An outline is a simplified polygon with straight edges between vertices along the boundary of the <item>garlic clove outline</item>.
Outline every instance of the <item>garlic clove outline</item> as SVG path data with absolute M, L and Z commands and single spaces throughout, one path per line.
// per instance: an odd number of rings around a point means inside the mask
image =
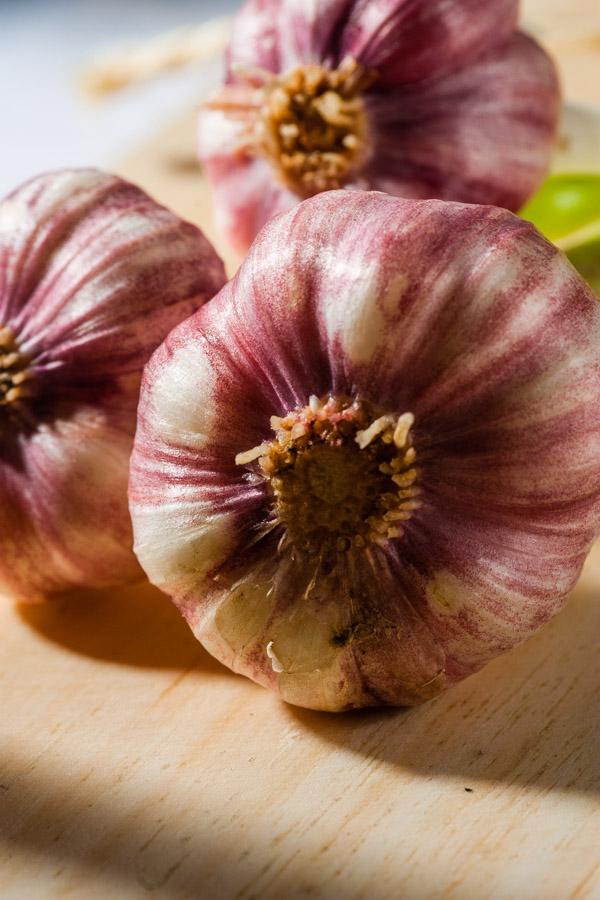
M 375 3 L 361 0 L 322 0 L 318 3 L 299 4 L 296 0 L 246 0 L 234 18 L 226 64 L 229 79 L 238 67 L 274 72 L 292 68 L 305 62 L 312 54 L 313 60 L 351 56 L 364 62 L 366 66 L 381 70 L 384 81 L 390 83 L 419 81 L 426 77 L 439 76 L 469 63 L 509 37 L 517 27 L 519 0 L 491 0 L 482 7 L 478 0 L 456 0 L 451 4 L 436 0 L 419 0 L 408 5 L 404 0 L 379 0 Z
M 146 367 L 129 479 L 136 554 L 151 581 L 172 597 L 200 641 L 222 662 L 301 706 L 331 710 L 383 704 L 410 705 L 430 698 L 532 634 L 565 603 L 600 524 L 600 306 L 567 260 L 527 223 L 503 209 L 434 201 L 399 200 L 379 193 L 337 191 L 318 195 L 266 225 L 239 271 L 210 304 L 172 331 Z
M 141 371 L 152 351 L 172 328 L 210 299 L 225 281 L 223 264 L 199 229 L 183 221 L 124 179 L 92 169 L 74 169 L 43 174 L 20 186 L 0 204 L 0 590 L 23 600 L 37 600 L 74 587 L 102 587 L 142 577 L 132 549 L 131 527 L 127 504 L 128 463 L 134 432 Z
M 555 65 L 534 40 L 517 30 L 518 4 L 513 0 L 489 0 L 484 9 L 474 0 L 420 0 L 410 4 L 397 0 L 332 0 L 316 4 L 299 4 L 293 0 L 248 0 L 234 18 L 223 87 L 202 106 L 198 122 L 198 152 L 212 185 L 217 225 L 237 252 L 244 253 L 261 227 L 272 217 L 320 191 L 339 188 L 383 191 L 412 199 L 434 198 L 500 205 L 517 211 L 539 186 L 547 172 L 557 134 L 560 94 Z
M 537 43 L 527 35 L 517 32 L 466 67 L 426 85 L 413 85 L 404 89 L 400 105 L 393 94 L 375 94 L 367 100 L 367 108 L 378 151 L 363 169 L 362 176 L 373 188 L 416 199 L 437 198 L 495 205 L 517 211 L 545 177 L 549 167 L 550 149 L 556 140 L 560 101 L 554 65 Z M 541 106 L 544 114 L 531 118 L 531 109 Z M 400 192 L 397 185 L 399 171 L 405 173 Z M 429 114 L 424 121 L 421 109 L 427 109 Z

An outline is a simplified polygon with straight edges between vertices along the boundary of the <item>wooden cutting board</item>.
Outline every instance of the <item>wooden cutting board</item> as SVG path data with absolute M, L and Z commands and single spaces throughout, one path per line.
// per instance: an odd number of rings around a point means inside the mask
M 169 602 L 149 585 L 79 596 L 42 606 L 0 605 L 2 714 L 0 718 L 0 898 L 117 898 L 215 898 L 324 898 L 506 900 L 556 900 L 600 897 L 600 545 L 565 610 L 535 637 L 434 702 L 413 711 L 371 711 L 338 717 L 297 710 L 220 666 L 203 651 Z M 200 223 L 214 240 L 207 190 L 193 159 L 193 116 L 187 115 L 121 165 L 119 170 L 182 214 Z M 561 55 L 570 100 L 594 99 L 587 75 L 592 54 L 596 97 L 600 103 L 600 57 L 590 47 L 600 34 L 598 2 L 582 3 L 579 19 L 571 1 L 545 0 L 542 34 Z M 533 22 L 542 3 L 531 0 L 524 11 Z M 586 50 L 570 51 L 583 34 Z M 226 256 L 231 271 L 237 260 Z

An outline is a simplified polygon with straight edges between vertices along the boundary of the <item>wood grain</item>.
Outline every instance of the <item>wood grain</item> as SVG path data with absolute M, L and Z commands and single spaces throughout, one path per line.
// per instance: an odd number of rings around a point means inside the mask
M 366 898 L 455 898 L 459 900 L 557 900 L 600 897 L 600 549 L 598 545 L 566 609 L 534 638 L 432 703 L 413 711 L 372 711 L 339 717 L 294 710 L 257 686 L 229 673 L 202 650 L 168 601 L 148 585 L 100 594 L 77 595 L 43 606 L 19 607 L 1 603 L 0 720 L 0 897 L 6 898 L 166 898 L 239 898 Z M 214 236 L 207 190 L 193 163 L 193 116 L 187 115 L 120 165 L 120 170 Z M 539 18 L 540 1 L 526 3 L 525 15 L 541 23 L 549 43 L 577 23 L 573 3 L 544 0 L 547 18 Z M 592 33 L 599 13 L 597 3 L 581 3 Z M 561 50 L 570 85 L 578 66 Z M 570 96 L 592 99 L 588 82 Z M 237 260 L 225 253 L 231 271 Z
M 375 711 L 339 717 L 294 710 L 261 689 L 223 669 L 200 649 L 168 602 L 148 586 L 97 596 L 79 596 L 42 607 L 0 608 L 4 646 L 2 673 L 4 705 L 0 790 L 2 832 L 9 856 L 3 867 L 1 897 L 29 897 L 31 885 L 45 886 L 37 896 L 207 898 L 351 897 L 552 898 L 600 897 L 600 668 L 597 661 L 600 626 L 600 547 L 566 610 L 533 639 L 431 704 L 413 711 Z

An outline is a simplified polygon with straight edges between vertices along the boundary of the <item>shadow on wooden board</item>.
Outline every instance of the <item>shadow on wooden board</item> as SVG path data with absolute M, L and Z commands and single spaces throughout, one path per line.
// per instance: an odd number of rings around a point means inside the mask
M 460 777 L 467 788 L 480 781 L 523 784 L 600 795 L 600 566 L 595 571 L 584 576 L 565 609 L 532 639 L 492 663 L 488 667 L 424 706 L 408 711 L 383 710 L 366 711 L 337 716 L 289 708 L 289 716 L 327 741 L 350 750 L 363 757 L 432 775 L 441 774 Z
M 22 604 L 17 607 L 20 617 L 33 629 L 48 640 L 79 654 L 120 664 L 141 667 L 182 669 L 193 667 L 208 672 L 228 674 L 229 670 L 222 666 L 203 649 L 178 611 L 166 596 L 146 582 L 141 584 L 102 591 L 80 591 L 40 604 Z
M 463 778 L 466 786 L 478 781 L 528 784 L 583 793 L 600 793 L 600 545 L 596 547 L 594 565 L 589 567 L 564 610 L 531 640 L 494 661 L 488 667 L 430 703 L 410 711 L 382 709 L 339 715 L 310 712 L 282 704 L 284 715 L 328 742 L 365 757 L 426 774 L 444 774 Z M 106 592 L 81 594 L 40 605 L 21 606 L 18 611 L 27 624 L 49 640 L 78 653 L 126 665 L 179 669 L 194 668 L 209 674 L 235 676 L 204 651 L 169 600 L 156 589 L 146 584 Z
M 227 820 L 227 809 L 203 806 L 202 794 L 191 787 L 188 805 L 184 802 L 176 816 L 169 800 L 166 776 L 162 797 L 157 797 L 153 780 L 115 779 L 113 772 L 96 769 L 81 771 L 63 767 L 61 760 L 46 753 L 32 762 L 10 747 L 0 751 L 0 840 L 5 863 L 2 879 L 1 897 L 56 898 L 152 898 L 164 900 L 225 900 L 237 896 L 240 884 L 252 884 L 273 854 L 273 829 L 256 820 L 252 832 L 257 851 L 251 856 L 245 846 L 249 837 L 240 832 L 240 823 L 233 823 L 229 829 L 214 829 L 217 820 Z M 285 875 L 280 880 L 285 898 L 292 898 L 293 884 L 287 890 Z M 181 773 L 181 778 L 190 778 L 189 773 Z

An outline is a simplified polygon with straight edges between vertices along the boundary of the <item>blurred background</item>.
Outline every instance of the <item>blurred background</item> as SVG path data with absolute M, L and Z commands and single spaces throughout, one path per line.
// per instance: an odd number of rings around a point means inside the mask
M 110 168 L 128 149 L 160 131 L 160 126 L 197 102 L 197 98 L 218 78 L 221 63 L 216 59 L 207 66 L 193 66 L 111 96 L 108 100 L 92 102 L 83 91 L 82 77 L 94 58 L 113 48 L 143 42 L 178 28 L 198 25 L 212 17 L 227 15 L 239 5 L 237 0 L 55 0 L 0 0 L 0 109 L 3 121 L 0 130 L 0 196 L 39 171 L 70 165 L 97 165 Z
M 201 98 L 217 82 L 222 65 L 218 53 L 208 63 L 192 65 L 93 102 L 84 89 L 84 77 L 96 60 L 112 53 L 126 60 L 129 48 L 145 50 L 179 28 L 179 41 L 207 20 L 230 15 L 242 0 L 0 0 L 0 108 L 2 115 L 0 146 L 0 196 L 39 171 L 70 165 L 97 165 L 114 169 L 133 150 L 144 145 L 187 110 L 188 118 Z M 559 60 L 565 97 L 570 104 L 596 105 L 600 100 L 598 61 L 600 50 L 600 0 L 578 0 L 575 17 L 569 0 L 521 0 L 522 25 L 536 35 Z M 193 131 L 189 125 L 185 138 L 188 156 L 193 156 Z
M 38 172 L 70 166 L 99 166 L 130 179 L 185 218 L 201 226 L 233 273 L 239 262 L 215 228 L 209 186 L 201 174 L 195 151 L 196 112 L 201 101 L 219 82 L 230 17 L 243 0 L 0 0 L 0 197 Z M 543 43 L 558 63 L 563 88 L 564 108 L 553 168 L 558 172 L 597 172 L 600 166 L 600 0 L 521 0 L 521 26 Z M 124 90 L 112 90 L 123 76 L 130 85 Z M 194 60 L 184 67 L 173 64 L 182 58 Z M 575 202 L 571 185 L 566 200 Z M 538 214 L 532 218 L 544 230 Z M 545 231 L 555 241 L 561 236 Z M 558 201 L 566 203 L 563 189 Z M 144 78 L 154 70 L 156 77 Z

